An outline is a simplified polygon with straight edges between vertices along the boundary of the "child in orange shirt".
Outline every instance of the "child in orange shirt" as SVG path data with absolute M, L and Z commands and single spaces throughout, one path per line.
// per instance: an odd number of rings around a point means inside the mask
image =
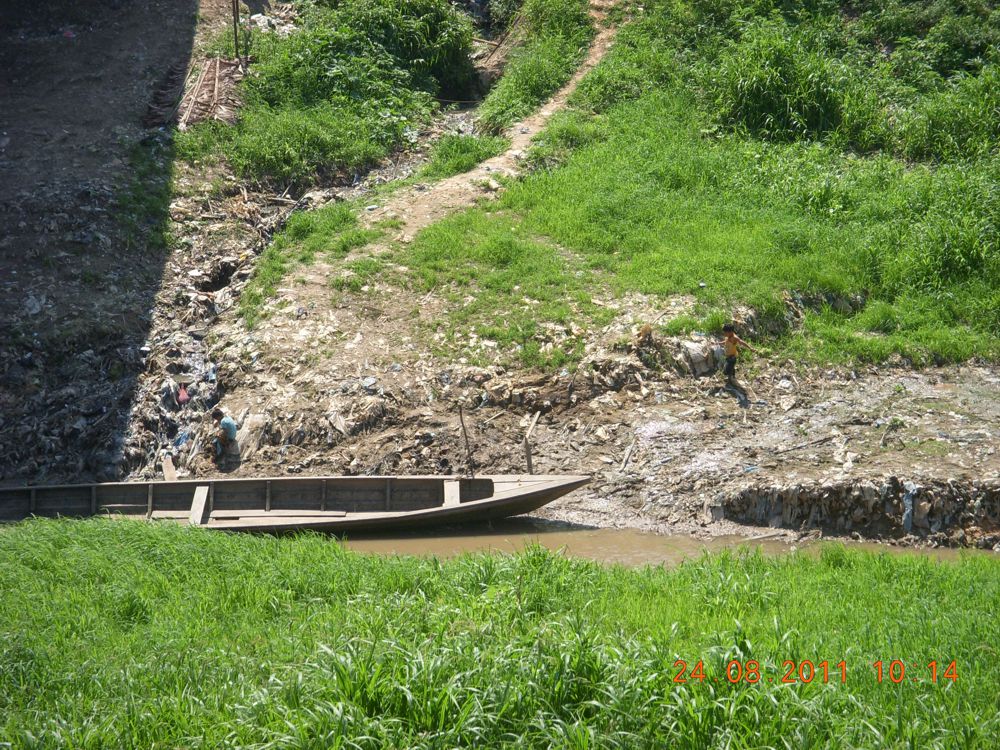
M 757 350 L 738 336 L 735 332 L 735 327 L 731 324 L 726 324 L 723 326 L 724 338 L 723 343 L 726 359 L 724 368 L 724 372 L 728 384 L 732 386 L 736 386 L 735 375 L 735 371 L 738 354 L 741 347 L 756 352 Z

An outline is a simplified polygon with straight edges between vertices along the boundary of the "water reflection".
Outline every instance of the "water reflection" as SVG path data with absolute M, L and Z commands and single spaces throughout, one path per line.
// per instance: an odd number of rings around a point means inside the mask
M 445 558 L 476 552 L 515 553 L 534 543 L 573 557 L 629 566 L 658 565 L 675 565 L 706 553 L 743 548 L 758 549 L 765 555 L 782 555 L 799 548 L 810 554 L 818 554 L 825 542 L 792 543 L 776 539 L 757 539 L 741 535 L 721 536 L 706 540 L 699 540 L 686 535 L 663 535 L 632 529 L 597 528 L 526 518 L 517 518 L 489 524 L 474 524 L 426 531 L 402 532 L 392 535 L 356 535 L 342 540 L 346 547 L 357 552 L 388 555 L 432 555 Z M 985 554 L 974 550 L 940 549 L 913 549 L 880 544 L 847 542 L 847 548 L 894 554 L 916 554 L 942 560 L 957 560 L 963 554 Z

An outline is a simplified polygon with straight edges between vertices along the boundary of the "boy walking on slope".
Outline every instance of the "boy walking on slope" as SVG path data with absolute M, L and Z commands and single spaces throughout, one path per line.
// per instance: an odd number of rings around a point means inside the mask
M 723 345 L 726 358 L 724 372 L 728 385 L 736 387 L 737 385 L 735 378 L 736 364 L 740 348 L 746 348 L 756 352 L 755 348 L 740 338 L 735 332 L 735 327 L 731 324 L 726 324 L 723 326 L 724 338 Z

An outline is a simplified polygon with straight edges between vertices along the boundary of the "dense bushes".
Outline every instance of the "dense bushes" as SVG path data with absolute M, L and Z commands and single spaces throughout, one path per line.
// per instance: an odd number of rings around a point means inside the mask
M 304 11 L 300 31 L 285 38 L 265 33 L 252 36 L 251 52 L 258 59 L 244 85 L 246 104 L 237 127 L 230 131 L 211 131 L 234 167 L 246 177 L 305 183 L 320 173 L 361 167 L 374 161 L 415 134 L 417 125 L 435 109 L 434 95 L 462 96 L 473 83 L 470 55 L 472 30 L 470 19 L 446 0 L 346 0 L 316 6 Z M 179 134 L 180 153 L 204 152 L 205 137 L 204 132 Z
M 726 125 L 743 127 L 752 133 L 780 139 L 820 135 L 839 128 L 843 118 L 843 94 L 831 65 L 826 59 L 783 32 L 783 25 L 761 24 L 749 29 L 738 42 L 730 43 L 712 69 L 715 73 L 710 80 L 717 117 Z
M 653 0 L 644 16 L 625 33 L 604 68 L 583 85 L 579 101 L 598 111 L 665 85 L 674 77 L 686 77 L 685 84 L 717 126 L 772 140 L 817 139 L 862 153 L 884 151 L 913 160 L 938 161 L 974 159 L 997 151 L 1000 123 L 1000 10 L 986 2 L 875 0 L 859 0 L 844 7 L 830 0 L 790 4 L 772 0 L 712 0 L 670 3 Z

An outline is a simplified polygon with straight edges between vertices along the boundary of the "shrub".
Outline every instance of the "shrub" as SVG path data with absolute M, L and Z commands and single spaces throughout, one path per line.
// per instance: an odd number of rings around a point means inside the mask
M 459 11 L 447 0 L 340 0 L 331 4 L 336 8 L 336 21 L 347 26 L 364 36 L 372 46 L 383 49 L 411 72 L 421 86 L 430 89 L 438 87 L 447 96 L 460 96 L 466 93 L 473 80 L 473 69 L 470 61 L 472 26 L 469 16 Z
M 843 119 L 843 98 L 833 68 L 824 57 L 788 36 L 783 24 L 763 23 L 752 27 L 739 41 L 729 45 L 717 63 L 711 66 L 710 80 L 711 94 L 718 119 L 725 125 L 770 138 L 784 140 L 806 136 L 818 137 L 837 128 Z
M 445 0 L 348 0 L 306 7 L 299 31 L 285 38 L 272 34 L 254 34 L 251 53 L 258 59 L 244 85 L 246 104 L 236 128 L 228 134 L 205 130 L 181 138 L 184 153 L 193 158 L 204 155 L 211 145 L 224 151 L 235 169 L 246 177 L 305 184 L 321 174 L 366 166 L 405 142 L 435 107 L 433 96 L 441 92 L 453 97 L 464 95 L 473 79 L 470 57 L 472 30 L 470 18 Z
M 1000 141 L 1000 65 L 993 64 L 985 67 L 978 76 L 965 75 L 946 90 L 922 99 L 909 114 L 901 129 L 902 151 L 911 159 L 925 160 L 974 158 L 996 152 Z

